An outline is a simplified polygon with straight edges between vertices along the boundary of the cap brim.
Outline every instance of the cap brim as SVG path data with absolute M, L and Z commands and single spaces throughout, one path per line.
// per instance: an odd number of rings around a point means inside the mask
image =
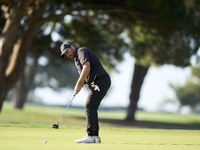
M 65 55 L 64 54 L 59 56 L 62 58 L 64 58 Z
M 65 55 L 64 55 L 67 49 L 67 48 L 61 53 L 60 57 L 63 58 L 64 58 Z

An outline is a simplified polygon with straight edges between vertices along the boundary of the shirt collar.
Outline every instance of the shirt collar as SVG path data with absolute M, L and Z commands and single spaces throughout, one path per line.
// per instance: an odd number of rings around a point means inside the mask
M 75 55 L 74 61 L 76 61 L 78 57 L 77 50 L 78 52 L 78 48 L 76 48 L 76 57 Z

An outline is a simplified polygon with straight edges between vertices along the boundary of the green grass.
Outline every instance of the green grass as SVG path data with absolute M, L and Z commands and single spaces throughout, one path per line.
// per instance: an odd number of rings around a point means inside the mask
M 63 149 L 76 150 L 80 149 L 82 150 L 91 149 L 100 150 L 104 149 L 127 150 L 137 149 L 146 150 L 146 149 L 153 150 L 179 150 L 177 149 L 184 150 L 199 150 L 200 146 L 200 131 L 169 130 L 147 129 L 138 129 L 120 128 L 106 127 L 102 127 L 101 132 L 102 144 L 75 144 L 74 140 L 83 136 L 84 134 L 85 127 L 81 126 L 65 126 L 57 130 L 49 128 L 49 126 L 35 127 L 36 128 L 30 127 L 25 128 L 20 126 L 16 127 L 0 127 L 0 137 L 1 149 L 6 150 L 11 150 L 15 149 L 24 150 L 36 150 L 34 149 L 41 150 L 39 149 L 46 150 L 44 149 L 52 150 L 57 149 L 61 150 Z M 48 140 L 45 145 L 44 140 Z
M 3 106 L 3 109 L 0 117 L 1 117 L 0 123 L 3 122 L 11 122 L 9 121 L 22 123 L 26 122 L 27 123 L 48 123 L 54 121 L 58 121 L 65 109 L 65 107 L 58 107 L 44 106 L 32 104 L 26 104 L 24 109 L 22 110 L 14 110 L 11 103 L 9 102 L 5 102 Z M 136 116 L 137 120 L 141 121 L 146 120 L 144 121 L 164 122 L 169 123 L 190 124 L 196 124 L 200 125 L 200 115 L 194 114 L 182 115 L 178 114 L 166 113 L 149 113 L 141 111 L 137 111 Z M 84 118 L 85 114 L 84 110 L 77 109 L 73 109 L 69 107 L 70 108 L 66 111 L 65 116 L 62 120 L 63 123 L 67 123 L 71 122 L 72 123 L 77 123 L 75 122 L 81 123 L 76 118 L 76 117 L 80 117 Z M 112 119 L 116 119 L 123 120 L 126 116 L 126 112 L 124 111 L 100 111 L 99 114 L 99 118 Z
M 108 150 L 147 150 L 196 150 L 200 150 L 200 130 L 190 130 L 156 129 L 152 129 L 131 127 L 115 126 L 112 124 L 100 122 L 100 135 L 102 139 L 102 144 L 76 144 L 74 139 L 80 138 L 85 135 L 85 127 L 84 110 L 72 109 L 68 110 L 65 115 L 58 130 L 51 128 L 51 125 L 59 120 L 65 108 L 63 107 L 48 107 L 37 105 L 33 105 L 27 104 L 24 110 L 16 110 L 12 109 L 12 105 L 10 103 L 6 102 L 3 107 L 2 113 L 0 115 L 0 149 L 5 150 L 47 150 L 53 150 L 57 149 L 62 150 L 86 150 L 90 149 L 101 150 L 105 149 Z M 137 115 L 138 120 L 160 122 L 174 123 L 191 124 L 200 124 L 200 115 L 186 115 L 154 113 L 138 112 Z M 113 111 L 109 112 L 101 111 L 99 114 L 100 118 L 124 119 L 125 115 L 125 111 Z M 48 140 L 45 145 L 44 140 Z

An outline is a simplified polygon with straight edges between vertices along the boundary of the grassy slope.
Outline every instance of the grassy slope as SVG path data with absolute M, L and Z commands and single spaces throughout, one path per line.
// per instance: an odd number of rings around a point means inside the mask
M 8 102 L 4 102 L 3 108 L 2 112 L 0 116 L 0 123 L 23 124 L 50 124 L 57 123 L 63 113 L 65 109 L 65 107 L 55 107 L 36 105 L 26 104 L 24 110 L 15 110 L 12 108 L 12 104 Z M 191 114 L 187 115 L 174 114 L 166 113 L 150 113 L 139 111 L 138 111 L 136 115 L 137 120 L 140 121 L 147 121 L 143 123 L 152 122 L 171 123 L 176 124 L 195 125 L 200 127 L 200 115 Z M 69 108 L 66 112 L 65 115 L 61 121 L 61 124 L 74 124 L 85 125 L 85 115 L 84 110 L 77 109 L 73 109 Z M 103 119 L 107 119 L 109 120 L 111 119 L 124 120 L 126 113 L 125 111 L 100 111 L 99 114 L 99 118 Z

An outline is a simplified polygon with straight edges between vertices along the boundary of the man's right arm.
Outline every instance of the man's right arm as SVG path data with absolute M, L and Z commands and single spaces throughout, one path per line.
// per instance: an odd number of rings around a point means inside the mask
M 83 65 L 83 68 L 79 78 L 76 84 L 74 91 L 77 95 L 81 89 L 85 84 L 85 80 L 87 77 L 90 71 L 90 62 L 86 61 Z

